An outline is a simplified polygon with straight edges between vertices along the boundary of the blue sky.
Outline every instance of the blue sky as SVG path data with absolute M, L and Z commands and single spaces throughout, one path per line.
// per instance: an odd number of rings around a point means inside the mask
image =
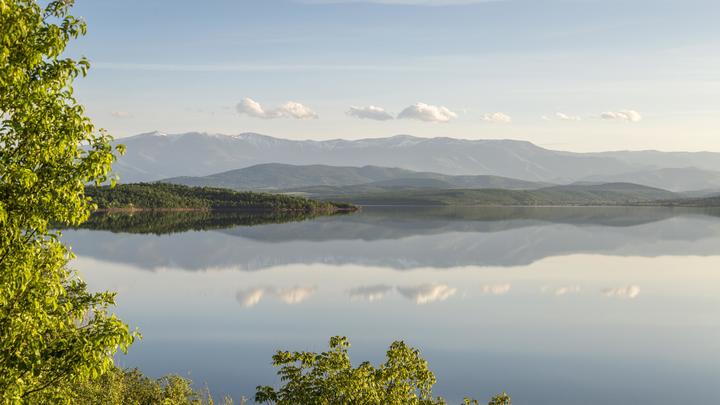
M 232 134 L 249 131 L 295 139 L 363 138 L 407 134 L 422 136 L 450 136 L 474 139 L 507 138 L 528 140 L 550 148 L 581 151 L 627 149 L 720 150 L 720 2 L 713 0 L 514 0 L 483 1 L 419 0 L 332 1 L 318 0 L 274 0 L 140 1 L 76 0 L 75 13 L 88 21 L 88 35 L 74 44 L 68 53 L 87 56 L 94 64 L 89 77 L 76 83 L 76 93 L 96 123 L 120 137 L 156 130 L 167 132 L 206 131 Z

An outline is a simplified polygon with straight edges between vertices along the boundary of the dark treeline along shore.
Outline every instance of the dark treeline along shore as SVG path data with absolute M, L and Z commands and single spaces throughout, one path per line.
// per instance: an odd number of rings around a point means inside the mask
M 255 212 L 231 210 L 221 210 L 217 211 L 205 210 L 140 210 L 136 211 L 103 211 L 94 213 L 88 220 L 77 227 L 78 229 L 105 230 L 118 233 L 149 234 L 158 235 L 183 232 L 232 228 L 238 226 L 252 226 L 270 224 L 278 224 L 302 221 L 318 217 L 323 214 L 292 211 L 268 212 Z M 342 215 L 348 211 L 339 211 L 331 215 Z
M 491 188 L 457 189 L 409 188 L 399 186 L 380 189 L 357 186 L 330 187 L 326 186 L 308 187 L 304 191 L 278 190 L 273 192 L 243 191 L 214 187 L 197 187 L 157 182 L 151 183 L 121 184 L 116 186 L 86 187 L 86 193 L 97 206 L 99 212 L 172 211 L 238 211 L 246 214 L 226 215 L 222 220 L 233 225 L 274 222 L 285 222 L 299 220 L 298 216 L 312 216 L 354 212 L 358 209 L 358 205 L 401 206 L 476 206 L 480 207 L 563 206 L 664 206 L 687 207 L 715 207 L 720 205 L 720 197 L 692 198 L 666 190 L 628 183 L 583 184 L 544 187 L 530 190 L 514 190 Z M 104 217 L 103 222 L 114 221 L 113 227 L 119 223 L 117 218 Z M 99 218 L 94 218 L 91 223 L 98 223 Z M 250 216 L 246 213 L 263 214 Z M 192 224 L 197 219 L 189 219 Z
M 303 197 L 289 195 L 252 192 L 240 192 L 227 189 L 204 187 L 190 187 L 179 185 L 155 183 L 139 183 L 137 184 L 124 184 L 113 187 L 105 186 L 88 186 L 85 190 L 85 195 L 90 197 L 100 211 L 166 210 L 171 211 L 224 211 L 283 212 L 329 214 L 344 211 L 355 211 L 357 207 L 348 203 L 338 203 L 308 199 Z

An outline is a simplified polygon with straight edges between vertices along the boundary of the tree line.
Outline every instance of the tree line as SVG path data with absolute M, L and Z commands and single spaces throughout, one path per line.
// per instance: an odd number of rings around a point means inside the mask
M 133 184 L 120 184 L 113 186 L 87 186 L 84 194 L 100 209 L 189 209 L 228 210 L 285 211 L 329 213 L 341 210 L 355 210 L 353 204 L 319 201 L 292 195 L 251 192 L 241 192 L 228 189 L 207 187 L 192 187 L 181 185 L 162 183 L 137 183 Z

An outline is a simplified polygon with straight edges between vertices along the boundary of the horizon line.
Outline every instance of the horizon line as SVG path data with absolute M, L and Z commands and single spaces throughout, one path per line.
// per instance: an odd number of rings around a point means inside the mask
M 172 133 L 156 130 L 126 136 L 114 138 L 116 142 L 120 142 L 124 139 L 128 139 L 143 136 L 178 136 L 190 134 L 194 134 L 210 136 L 220 136 L 234 138 L 245 135 L 253 135 L 294 142 L 332 142 L 343 141 L 350 142 L 387 139 L 401 137 L 406 137 L 424 140 L 445 139 L 460 141 L 478 142 L 485 141 L 503 141 L 523 143 L 527 143 L 543 149 L 560 152 L 584 154 L 617 153 L 615 152 L 648 152 L 671 153 L 716 153 L 720 154 L 720 151 L 702 150 L 693 151 L 687 150 L 634 149 L 615 149 L 587 152 L 580 152 L 557 149 L 551 149 L 548 144 L 543 145 L 526 139 L 500 138 L 485 138 L 475 139 L 463 137 L 449 136 L 422 136 L 407 134 L 383 135 L 375 137 L 349 138 L 313 139 L 309 138 L 295 139 L 279 136 L 269 135 L 257 132 L 249 131 L 232 134 L 202 131 L 192 131 Z

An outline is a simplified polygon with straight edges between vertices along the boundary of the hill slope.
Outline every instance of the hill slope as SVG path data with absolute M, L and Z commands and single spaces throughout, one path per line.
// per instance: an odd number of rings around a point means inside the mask
M 303 166 L 274 163 L 257 165 L 249 167 L 201 177 L 178 177 L 161 180 L 160 182 L 193 186 L 220 187 L 241 190 L 269 190 L 300 189 L 319 186 L 351 186 L 364 184 L 381 188 L 431 188 L 440 189 L 463 188 L 483 188 L 528 189 L 539 188 L 548 184 L 525 181 L 495 176 L 453 176 L 436 173 L 410 171 L 405 169 L 370 166 L 357 167 L 318 165 L 307 165 Z
M 588 177 L 584 180 L 598 182 L 624 182 L 640 184 L 653 187 L 661 188 L 677 192 L 684 192 L 700 190 L 708 190 L 708 192 L 720 190 L 720 171 L 713 171 L 700 169 L 693 167 L 686 167 L 684 168 L 668 168 L 652 169 L 625 173 L 614 175 L 596 175 Z
M 327 213 L 342 210 L 355 210 L 353 206 L 348 204 L 319 201 L 294 196 L 247 192 L 237 192 L 225 189 L 190 187 L 178 185 L 155 183 L 140 183 L 119 185 L 114 188 L 106 187 L 86 187 L 85 194 L 92 199 L 99 209 L 107 209 L 172 210 L 184 209 L 191 210 L 240 210 L 274 212 L 290 211 L 312 213 L 310 212 Z
M 643 172 L 669 168 L 695 168 L 705 171 L 720 172 L 720 153 L 637 151 L 591 153 L 575 153 L 549 150 L 524 141 L 504 140 L 473 140 L 449 138 L 421 138 L 404 135 L 374 139 L 314 141 L 310 140 L 289 140 L 251 133 L 228 135 L 197 133 L 171 134 L 149 133 L 116 140 L 127 146 L 127 153 L 116 162 L 114 169 L 124 183 L 143 181 L 151 181 L 180 176 L 204 176 L 254 165 L 278 162 L 295 165 L 364 166 L 397 167 L 418 172 L 431 172 L 452 175 L 488 175 L 551 183 L 570 183 L 591 178 L 598 182 L 629 182 L 681 191 L 715 189 L 715 180 L 709 180 L 714 184 L 704 184 L 695 176 L 671 178 L 670 184 L 664 184 L 662 174 L 637 175 Z M 630 178 L 624 175 L 634 173 Z
M 127 146 L 127 153 L 113 166 L 123 182 L 150 181 L 179 176 L 201 176 L 264 163 L 280 162 L 297 165 L 363 166 L 400 167 L 408 170 L 456 175 L 493 175 L 532 181 L 556 182 L 556 180 L 575 180 L 595 174 L 614 174 L 641 169 L 611 157 L 594 156 L 548 150 L 525 141 L 503 140 L 467 140 L 451 138 L 420 138 L 404 135 L 385 138 L 352 140 L 304 141 L 289 140 L 249 133 L 231 136 L 196 133 L 169 135 L 150 133 L 117 140 Z
M 473 205 L 486 206 L 536 206 L 541 205 L 550 206 L 573 205 L 614 205 L 631 204 L 661 200 L 677 199 L 678 195 L 665 190 L 626 183 L 611 183 L 598 185 L 576 185 L 548 187 L 536 190 L 467 189 L 449 190 L 407 190 L 398 192 L 394 191 L 376 191 L 354 194 L 314 194 L 312 196 L 367 205 L 462 205 L 469 206 Z

